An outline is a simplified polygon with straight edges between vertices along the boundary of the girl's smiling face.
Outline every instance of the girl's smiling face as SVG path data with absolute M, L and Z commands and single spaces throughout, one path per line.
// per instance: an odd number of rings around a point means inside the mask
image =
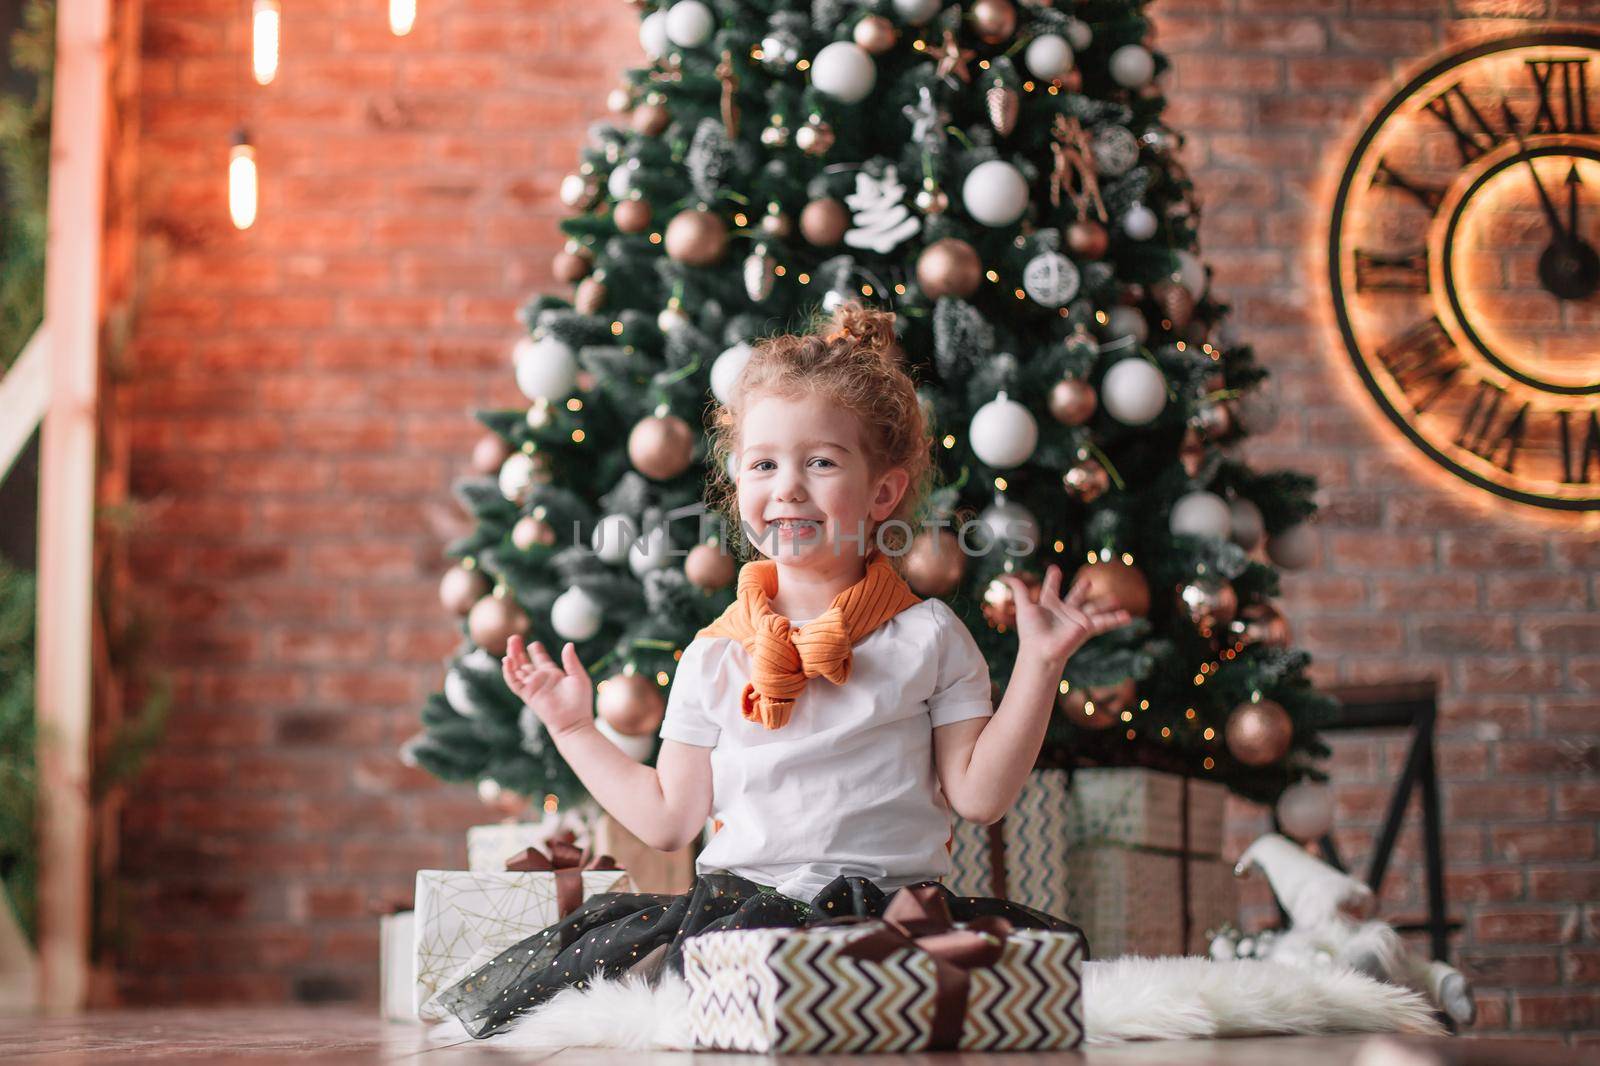
M 742 416 L 737 473 L 738 508 L 749 539 L 761 553 L 790 566 L 863 557 L 872 542 L 874 527 L 893 513 L 910 482 L 906 472 L 895 468 L 875 474 L 863 446 L 858 416 L 815 393 L 794 397 L 762 394 L 751 398 Z

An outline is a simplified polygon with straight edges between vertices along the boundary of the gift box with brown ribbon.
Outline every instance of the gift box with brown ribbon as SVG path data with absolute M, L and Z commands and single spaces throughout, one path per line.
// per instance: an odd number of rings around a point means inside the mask
M 471 966 L 556 922 L 596 893 L 632 891 L 625 874 L 608 854 L 597 856 L 577 848 L 569 839 L 551 840 L 546 853 L 530 847 L 509 860 L 505 871 L 418 871 L 416 883 L 415 953 L 416 961 L 415 1000 L 422 1020 L 439 1021 L 444 1015 L 428 1003 L 435 993 Z
M 690 990 L 690 1029 L 696 1048 L 775 1053 L 909 1052 L 946 1050 L 1035 1051 L 1071 1049 L 1082 1043 L 1081 976 L 1085 950 L 1081 934 L 1014 928 L 997 916 L 963 924 L 953 923 L 937 888 L 921 887 L 898 891 L 882 919 L 845 919 L 808 927 L 719 931 L 690 938 L 684 945 L 684 974 Z

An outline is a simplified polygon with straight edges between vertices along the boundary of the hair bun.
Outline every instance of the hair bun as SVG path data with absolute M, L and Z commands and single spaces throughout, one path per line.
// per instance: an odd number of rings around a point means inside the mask
M 856 301 L 850 301 L 836 309 L 831 319 L 831 327 L 824 338 L 830 341 L 846 337 L 859 347 L 871 350 L 890 360 L 898 360 L 900 353 L 895 331 L 896 317 L 894 313 L 866 307 Z

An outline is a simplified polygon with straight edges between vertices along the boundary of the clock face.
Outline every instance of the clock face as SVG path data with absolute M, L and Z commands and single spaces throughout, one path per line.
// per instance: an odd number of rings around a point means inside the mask
M 1335 195 L 1329 238 L 1329 279 L 1335 317 L 1349 354 L 1375 400 L 1412 442 L 1446 470 L 1476 486 L 1523 503 L 1565 511 L 1600 511 L 1600 32 L 1547 30 L 1471 45 L 1436 62 L 1393 94 L 1358 138 Z

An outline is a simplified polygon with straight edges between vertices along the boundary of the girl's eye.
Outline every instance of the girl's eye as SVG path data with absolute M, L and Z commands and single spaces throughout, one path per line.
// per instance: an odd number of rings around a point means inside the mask
M 818 457 L 812 462 L 826 464 L 830 466 L 836 465 L 832 460 L 822 457 Z
M 751 469 L 756 470 L 761 470 L 772 467 L 773 463 L 769 460 L 760 460 L 753 463 Z

